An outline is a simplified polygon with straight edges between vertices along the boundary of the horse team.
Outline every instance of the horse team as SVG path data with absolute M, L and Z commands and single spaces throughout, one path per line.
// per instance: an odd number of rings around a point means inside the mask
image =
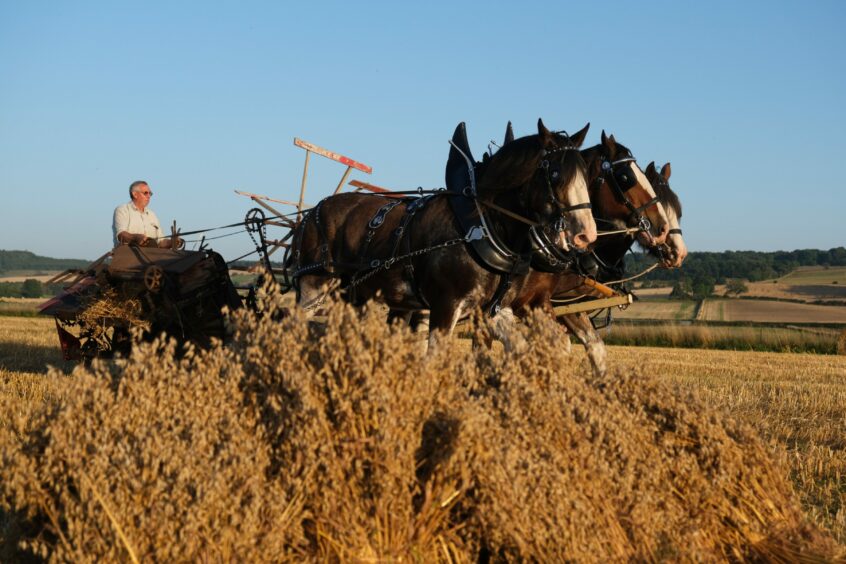
M 472 158 L 463 122 L 455 131 L 446 168 L 446 189 L 415 195 L 347 193 L 327 197 L 307 213 L 295 231 L 285 266 L 297 293 L 297 304 L 310 309 L 329 293 L 340 289 L 345 299 L 357 305 L 372 299 L 388 305 L 391 318 L 419 319 L 422 312 L 429 312 L 429 347 L 437 332 L 450 333 L 462 317 L 479 308 L 490 314 L 507 350 L 520 346 L 506 327 L 538 307 L 554 316 L 553 301 L 598 295 L 595 281 L 610 282 L 623 278 L 623 258 L 635 241 L 657 257 L 663 267 L 679 268 L 687 253 L 680 228 L 681 204 L 669 185 L 670 164 L 658 170 L 653 162 L 642 171 L 630 150 L 603 131 L 598 145 L 581 149 L 590 124 L 573 135 L 548 130 L 540 119 L 536 134 L 515 139 L 509 123 L 503 145 L 477 162 Z M 605 347 L 586 312 L 563 315 L 561 324 L 584 344 L 595 373 L 605 374 Z M 569 348 L 569 336 L 562 341 Z

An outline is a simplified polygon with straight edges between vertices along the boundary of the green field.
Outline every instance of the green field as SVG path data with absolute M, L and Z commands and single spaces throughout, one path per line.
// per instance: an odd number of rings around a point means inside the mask
M 846 285 L 846 267 L 832 267 L 828 268 L 822 267 L 801 267 L 777 280 L 780 282 L 792 285 L 840 284 Z

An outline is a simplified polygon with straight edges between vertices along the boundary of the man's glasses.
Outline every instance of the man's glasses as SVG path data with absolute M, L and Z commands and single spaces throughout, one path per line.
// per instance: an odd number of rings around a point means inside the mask
M 152 196 L 153 194 L 153 192 L 151 191 L 141 191 L 137 193 L 147 196 Z

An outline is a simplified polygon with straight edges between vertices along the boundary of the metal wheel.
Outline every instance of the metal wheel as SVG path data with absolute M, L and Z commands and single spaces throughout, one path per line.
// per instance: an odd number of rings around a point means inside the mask
M 265 214 L 260 208 L 253 208 L 246 213 L 245 220 L 245 227 L 249 233 L 260 233 L 265 224 Z
M 152 292 L 158 292 L 162 287 L 164 280 L 164 272 L 162 268 L 156 265 L 151 265 L 146 268 L 144 275 L 144 283 L 147 289 Z

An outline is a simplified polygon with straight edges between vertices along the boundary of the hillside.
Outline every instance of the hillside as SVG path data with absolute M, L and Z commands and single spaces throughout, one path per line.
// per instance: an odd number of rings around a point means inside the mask
M 79 259 L 59 259 L 40 256 L 28 251 L 8 250 L 0 250 L 0 276 L 6 276 L 36 274 L 40 271 L 61 271 L 72 268 L 83 268 L 88 265 L 91 261 Z

